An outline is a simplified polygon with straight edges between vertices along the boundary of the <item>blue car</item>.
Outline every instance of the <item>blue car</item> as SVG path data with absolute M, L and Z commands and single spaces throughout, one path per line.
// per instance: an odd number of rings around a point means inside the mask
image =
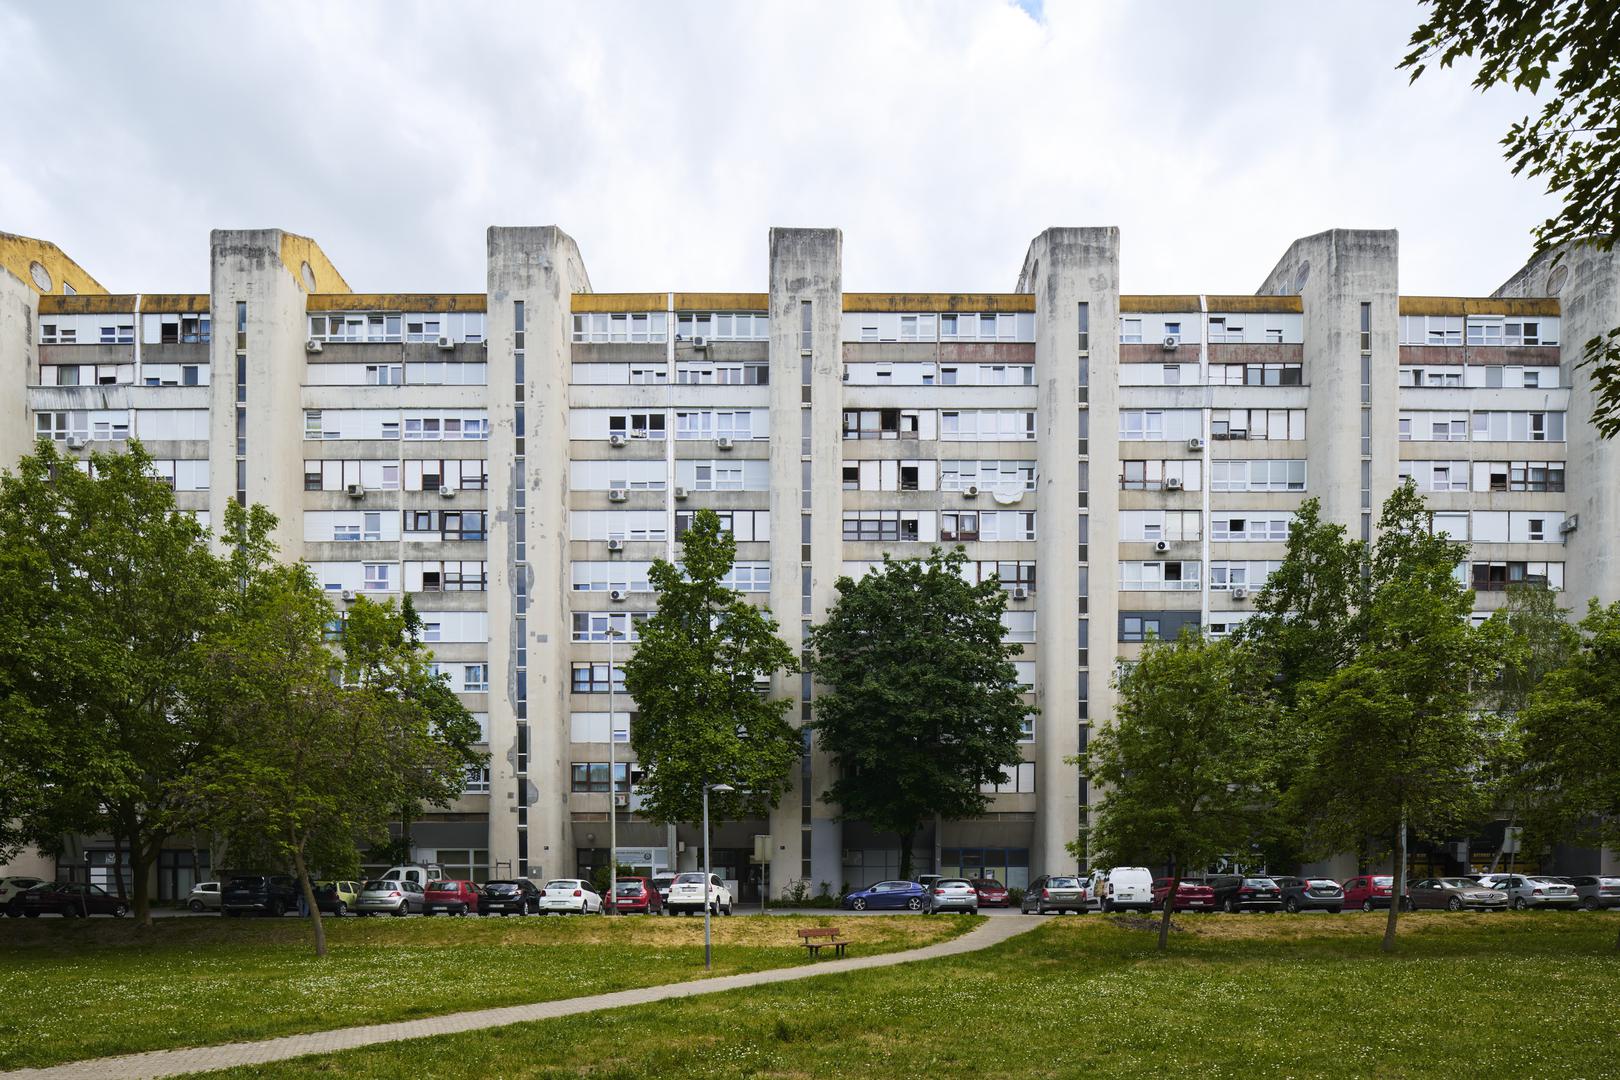
M 851 892 L 843 897 L 842 906 L 847 909 L 856 910 L 898 909 L 918 911 L 923 907 L 926 891 L 922 885 L 913 881 L 891 880 L 879 882 L 864 889 Z

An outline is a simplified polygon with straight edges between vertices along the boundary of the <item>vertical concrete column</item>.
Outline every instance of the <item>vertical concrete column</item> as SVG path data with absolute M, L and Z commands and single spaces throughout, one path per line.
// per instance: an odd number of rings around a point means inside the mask
M 1031 858 L 1031 875 L 1072 871 L 1077 863 L 1065 847 L 1079 835 L 1081 783 L 1077 767 L 1064 762 L 1079 751 L 1079 622 L 1083 609 L 1088 620 L 1091 672 L 1089 694 L 1092 718 L 1103 723 L 1112 715 L 1109 683 L 1117 617 L 1117 496 L 1118 232 L 1116 228 L 1053 228 L 1037 236 L 1028 247 L 1019 289 L 1034 294 L 1038 415 L 1037 470 L 1042 560 L 1037 569 L 1037 701 L 1042 711 L 1037 723 L 1037 814 Z M 1089 581 L 1084 606 L 1080 602 L 1079 546 L 1081 410 L 1089 415 Z M 1089 330 L 1087 402 L 1081 402 L 1080 304 L 1085 303 Z
M 1361 536 L 1361 513 L 1370 513 L 1374 528 L 1383 503 L 1394 489 L 1398 468 L 1398 234 L 1393 230 L 1333 230 L 1296 240 L 1258 290 L 1265 295 L 1301 295 L 1304 309 L 1304 377 L 1308 387 L 1307 440 L 1307 493 L 1320 499 L 1324 518 L 1344 525 L 1352 538 Z M 1370 506 L 1363 508 L 1362 461 L 1362 304 L 1370 304 Z
M 0 268 L 0 380 L 6 391 L 0 399 L 0 468 L 12 470 L 20 458 L 31 452 L 34 438 L 34 421 L 29 409 L 27 387 L 39 382 L 37 359 L 38 293 L 34 287 L 16 277 L 8 270 Z
M 531 877 L 573 871 L 574 851 L 567 804 L 569 628 L 564 584 L 569 578 L 567 501 L 569 457 L 568 408 L 571 338 L 570 295 L 590 291 L 590 282 L 575 242 L 557 227 L 489 228 L 487 262 L 490 441 L 489 593 L 490 667 L 499 683 L 490 693 L 491 801 L 489 836 L 491 861 L 518 867 L 517 810 L 520 798 L 528 803 L 527 858 Z M 526 514 L 528 774 L 521 789 L 516 775 L 517 693 L 514 650 L 516 514 Z M 515 302 L 525 305 L 523 401 L 515 401 Z M 525 410 L 525 462 L 521 477 L 516 470 L 517 405 Z
M 771 229 L 769 262 L 771 478 L 770 515 L 772 566 L 771 607 L 781 625 L 781 636 L 797 653 L 803 650 L 802 620 L 821 620 L 836 598 L 834 586 L 842 566 L 841 492 L 842 302 L 841 273 L 842 234 L 838 229 Z M 788 881 L 804 877 L 805 833 L 810 839 L 810 888 L 825 880 L 835 891 L 842 886 L 842 829 L 835 809 L 819 797 L 832 781 L 831 760 L 812 745 L 808 820 L 805 815 L 802 773 L 771 817 L 773 890 L 779 893 Z M 793 698 L 791 716 L 796 723 L 803 715 L 802 678 L 796 674 L 778 676 L 772 692 Z M 803 615 L 803 514 L 810 514 L 811 615 Z M 807 473 L 803 450 L 805 411 L 809 414 L 810 454 Z M 804 496 L 807 475 L 809 499 Z
M 279 520 L 273 536 L 282 559 L 293 560 L 303 556 L 302 473 L 304 431 L 301 390 L 305 377 L 307 328 L 305 262 L 290 266 L 283 260 L 291 239 L 298 250 L 310 242 L 275 229 L 259 230 L 214 230 L 211 234 L 211 302 L 213 329 L 210 350 L 210 514 L 214 529 L 222 529 L 226 505 L 236 498 L 238 483 L 237 401 L 238 303 L 246 302 L 246 501 L 266 506 Z M 334 292 L 349 291 L 339 278 L 325 287 Z

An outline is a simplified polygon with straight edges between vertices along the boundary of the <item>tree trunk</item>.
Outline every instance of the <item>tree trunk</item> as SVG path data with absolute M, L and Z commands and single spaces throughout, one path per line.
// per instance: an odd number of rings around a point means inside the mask
M 1394 952 L 1398 917 L 1405 889 L 1405 865 L 1407 854 L 1405 815 L 1403 810 L 1401 824 L 1396 834 L 1394 851 L 1395 861 L 1391 901 L 1381 948 L 1385 953 Z
M 327 947 L 323 921 L 316 901 L 301 847 L 296 847 L 293 853 L 296 872 L 312 922 L 314 934 L 315 953 L 318 958 L 324 958 L 327 954 Z
M 149 873 L 152 861 L 152 857 L 139 839 L 132 838 L 130 845 L 130 866 L 134 893 L 133 900 L 134 915 L 137 921 L 148 928 L 153 925 L 149 881 Z
M 911 880 L 913 865 L 913 850 L 915 830 L 913 829 L 899 834 L 900 846 L 900 862 L 899 877 L 904 880 Z
M 114 850 L 113 870 L 116 883 L 116 894 L 121 899 L 128 900 L 123 874 L 123 863 L 124 843 L 123 836 L 115 831 L 113 836 Z
M 1169 886 L 1163 904 L 1158 936 L 1158 951 L 1163 952 L 1167 951 L 1168 939 L 1174 903 L 1179 887 L 1180 880 L 1179 871 L 1172 860 Z

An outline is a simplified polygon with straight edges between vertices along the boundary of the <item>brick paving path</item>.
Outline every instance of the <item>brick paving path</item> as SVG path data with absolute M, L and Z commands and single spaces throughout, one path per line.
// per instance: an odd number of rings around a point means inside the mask
M 145 1052 L 0 1073 L 0 1080 L 142 1080 L 258 1064 L 382 1043 L 469 1031 L 679 998 L 963 954 L 992 946 L 1037 926 L 1042 921 L 1022 918 L 995 918 L 957 938 L 908 951 L 811 963 L 794 967 L 674 983 L 577 998 L 472 1011 L 399 1022 L 351 1027 L 319 1032 L 204 1047 Z

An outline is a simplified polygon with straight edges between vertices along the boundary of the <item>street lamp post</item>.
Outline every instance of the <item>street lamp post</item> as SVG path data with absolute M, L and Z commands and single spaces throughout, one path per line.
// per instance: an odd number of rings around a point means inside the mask
M 709 791 L 727 793 L 737 790 L 731 785 L 722 783 L 703 786 L 703 852 L 705 896 L 704 922 L 705 928 L 705 970 L 712 970 L 711 914 L 713 906 L 711 894 L 710 840 Z
M 614 643 L 619 634 L 614 624 L 611 613 L 608 617 L 609 699 L 609 740 L 609 816 L 610 872 L 608 896 L 603 908 L 604 912 L 611 906 L 616 912 L 616 880 L 617 858 L 616 831 L 617 815 L 615 687 L 616 683 Z

